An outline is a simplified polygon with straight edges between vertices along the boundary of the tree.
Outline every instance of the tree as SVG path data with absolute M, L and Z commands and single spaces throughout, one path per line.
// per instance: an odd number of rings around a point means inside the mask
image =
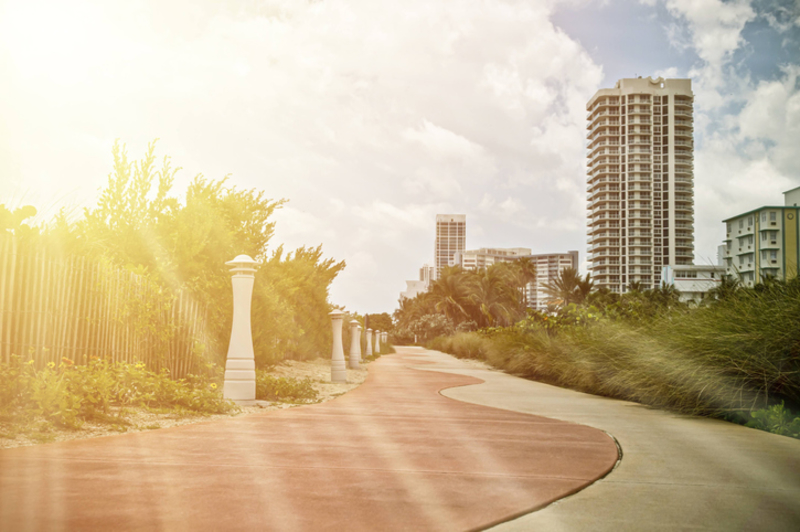
M 367 326 L 373 330 L 378 330 L 388 332 L 392 330 L 394 326 L 391 316 L 387 313 L 381 313 L 379 314 L 367 314 L 366 317 Z
M 464 272 L 461 268 L 456 266 L 442 269 L 439 279 L 434 281 L 429 291 L 436 311 L 444 314 L 455 324 L 470 318 L 469 314 L 464 306 L 468 304 L 469 288 L 465 280 Z
M 332 281 L 346 265 L 323 257 L 321 247 L 299 249 L 285 254 L 282 245 L 270 252 L 268 246 L 274 233 L 273 213 L 286 201 L 268 199 L 263 191 L 239 189 L 228 184 L 229 177 L 211 181 L 198 174 L 190 183 L 183 203 L 173 196 L 172 187 L 177 168 L 173 168 L 167 156 L 156 170 L 155 140 L 140 161 L 129 161 L 124 145 L 115 142 L 113 150 L 114 167 L 95 207 L 84 211 L 82 219 L 71 223 L 62 212 L 47 236 L 71 253 L 105 257 L 116 264 L 147 273 L 166 290 L 187 289 L 198 300 L 207 304 L 209 331 L 213 344 L 210 348 L 220 360 L 224 357 L 232 316 L 230 273 L 224 262 L 245 253 L 260 263 L 254 287 L 252 318 L 256 359 L 261 364 L 273 363 L 285 357 L 304 358 L 323 355 L 330 349 L 330 329 L 328 291 Z
M 508 275 L 508 271 L 502 265 L 495 265 L 476 273 L 473 279 L 468 299 L 473 310 L 471 314 L 472 318 L 481 327 L 500 325 L 507 326 L 512 324 L 521 317 L 522 309 L 522 300 L 519 296 L 518 283 L 514 278 Z
M 586 279 L 582 279 L 576 269 L 570 267 L 562 269 L 554 280 L 544 285 L 544 291 L 552 298 L 551 302 L 560 307 L 565 307 L 571 303 L 580 304 L 587 298 L 593 287 L 593 283 L 588 275 Z

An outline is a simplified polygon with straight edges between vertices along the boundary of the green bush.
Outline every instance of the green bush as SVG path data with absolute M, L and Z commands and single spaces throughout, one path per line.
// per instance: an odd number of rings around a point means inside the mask
M 781 435 L 800 439 L 800 417 L 794 415 L 785 407 L 783 402 L 768 408 L 757 410 L 751 413 L 751 420 L 746 425 L 751 427 Z
M 318 392 L 313 386 L 312 381 L 308 378 L 300 380 L 289 377 L 282 377 L 271 375 L 265 371 L 261 370 L 257 370 L 256 375 L 256 399 L 261 400 L 304 403 L 315 401 L 318 397 Z
M 186 379 L 172 380 L 166 370 L 156 373 L 146 369 L 145 364 L 115 363 L 96 359 L 85 365 L 77 365 L 65 358 L 57 367 L 53 361 L 41 369 L 35 368 L 32 361 L 24 362 L 14 355 L 9 364 L 0 364 L 0 421 L 11 424 L 26 424 L 38 416 L 58 426 L 79 428 L 85 420 L 109 421 L 109 406 L 123 407 L 132 406 L 180 412 L 185 411 L 205 414 L 228 413 L 237 408 L 233 402 L 223 399 L 217 383 L 207 376 L 188 375 Z M 114 423 L 121 422 L 118 415 Z
M 535 314 L 511 327 L 486 329 L 476 333 L 461 333 L 431 341 L 430 347 L 462 357 L 476 358 L 521 376 L 587 392 L 672 409 L 683 413 L 730 417 L 732 413 L 766 408 L 777 401 L 784 400 L 791 406 L 800 403 L 800 280 L 785 283 L 772 282 L 755 289 L 741 290 L 723 299 L 695 309 L 682 308 L 632 317 L 615 311 L 607 313 L 592 307 L 565 308 L 553 317 Z

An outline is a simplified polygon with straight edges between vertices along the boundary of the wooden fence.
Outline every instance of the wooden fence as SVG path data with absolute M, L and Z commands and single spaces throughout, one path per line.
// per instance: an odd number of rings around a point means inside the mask
M 9 362 L 11 355 L 16 354 L 27 360 L 33 359 L 39 368 L 49 362 L 62 363 L 62 357 L 81 364 L 93 357 L 114 361 L 143 362 L 152 370 L 168 369 L 173 377 L 180 378 L 198 370 L 198 364 L 202 362 L 199 352 L 207 342 L 205 309 L 183 291 L 170 292 L 161 289 L 149 279 L 104 263 L 80 257 L 57 257 L 35 249 L 25 249 L 12 237 L 0 235 L 0 362 Z

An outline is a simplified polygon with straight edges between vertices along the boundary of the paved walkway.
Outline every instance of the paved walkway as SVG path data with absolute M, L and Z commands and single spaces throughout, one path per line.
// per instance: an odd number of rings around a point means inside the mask
M 483 385 L 446 389 L 444 395 L 464 401 L 559 419 L 603 429 L 616 438 L 622 450 L 622 460 L 613 472 L 587 489 L 538 511 L 495 527 L 495 532 L 540 531 L 618 531 L 685 530 L 800 531 L 800 441 L 712 419 L 678 415 L 634 403 L 597 397 L 514 377 L 496 371 L 465 369 L 463 363 L 447 355 L 428 351 L 430 360 L 436 362 L 426 368 L 451 372 L 484 380 Z
M 582 425 L 452 400 L 437 392 L 479 382 L 475 377 L 410 368 L 431 362 L 467 373 L 466 366 L 447 356 L 402 347 L 398 355 L 385 356 L 370 365 L 368 381 L 355 390 L 329 403 L 168 429 L 0 451 L 0 530 L 136 530 L 462 530 L 482 528 L 531 511 L 581 489 L 609 472 L 619 458 L 615 442 L 602 431 Z

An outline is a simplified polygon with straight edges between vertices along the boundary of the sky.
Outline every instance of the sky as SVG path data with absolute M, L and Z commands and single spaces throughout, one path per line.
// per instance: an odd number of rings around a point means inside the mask
M 765 205 L 782 205 L 784 191 L 800 185 L 800 0 L 447 0 L 244 0 L 0 1 L 0 204 L 15 207 L 32 203 L 40 212 L 36 221 L 44 223 L 63 207 L 76 212 L 95 203 L 111 169 L 114 139 L 126 144 L 130 157 L 141 158 L 149 142 L 158 138 L 156 154 L 181 167 L 173 189 L 181 193 L 197 173 L 216 180 L 230 174 L 229 184 L 289 201 L 277 214 L 273 247 L 323 246 L 325 255 L 348 264 L 331 288 L 331 302 L 360 313 L 391 312 L 407 279 L 416 279 L 421 264 L 432 263 L 436 213 L 467 214 L 467 247 L 527 247 L 540 254 L 578 249 L 585 269 L 586 233 L 585 104 L 599 88 L 611 88 L 619 78 L 642 76 L 691 78 L 695 95 L 695 263 L 715 263 L 725 218 Z

